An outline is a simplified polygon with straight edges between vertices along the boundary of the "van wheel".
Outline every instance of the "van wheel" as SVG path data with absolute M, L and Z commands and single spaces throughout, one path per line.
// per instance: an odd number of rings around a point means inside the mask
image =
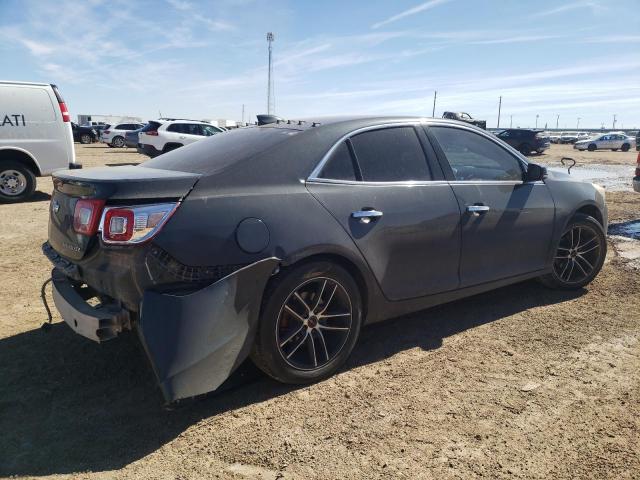
M 15 203 L 23 201 L 27 198 L 32 195 L 35 190 L 36 180 L 34 173 L 27 167 L 19 162 L 7 161 L 0 163 L 0 202 L 11 203 Z
M 352 276 L 342 266 L 326 261 L 314 261 L 294 266 L 282 272 L 271 281 L 265 292 L 258 328 L 251 358 L 258 367 L 273 378 L 281 382 L 299 384 L 315 382 L 334 374 L 347 360 L 358 339 L 362 322 L 362 302 L 359 288 Z
M 120 148 L 124 147 L 125 143 L 125 141 L 123 137 L 121 136 L 117 136 L 113 138 L 111 144 L 113 147 Z
M 625 152 L 629 151 L 630 147 L 630 145 L 626 143 L 622 145 L 621 149 L 624 153 Z

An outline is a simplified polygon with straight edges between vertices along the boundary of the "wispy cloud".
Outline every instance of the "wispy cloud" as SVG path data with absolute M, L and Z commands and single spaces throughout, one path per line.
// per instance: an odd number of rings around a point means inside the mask
M 386 19 L 371 25 L 371 29 L 376 29 L 388 24 L 395 22 L 399 20 L 416 14 L 433 8 L 440 5 L 448 2 L 452 0 L 430 0 L 414 7 L 392 16 Z
M 534 18 L 546 17 L 575 10 L 590 9 L 595 14 L 607 9 L 607 8 L 599 2 L 594 0 L 579 0 L 561 5 L 541 11 L 533 15 Z

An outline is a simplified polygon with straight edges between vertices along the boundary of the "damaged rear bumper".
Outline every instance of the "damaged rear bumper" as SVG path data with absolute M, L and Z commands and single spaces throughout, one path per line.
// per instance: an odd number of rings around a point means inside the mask
M 219 387 L 240 364 L 247 358 L 254 340 L 264 290 L 269 279 L 278 266 L 280 260 L 274 257 L 261 260 L 238 270 L 203 288 L 187 293 L 146 290 L 143 295 L 137 327 L 138 334 L 153 368 L 165 399 L 168 403 L 212 391 Z M 88 294 L 59 269 L 54 269 L 52 275 L 55 304 L 65 321 L 77 333 L 98 342 L 112 338 L 132 324 L 129 311 L 116 305 L 107 304 L 97 308 L 87 303 Z
M 245 267 L 198 291 L 184 295 L 146 291 L 143 297 L 138 332 L 158 379 L 160 387 L 167 402 L 194 396 L 215 390 L 247 357 L 254 340 L 263 293 L 267 282 L 279 264 L 279 258 L 267 258 Z

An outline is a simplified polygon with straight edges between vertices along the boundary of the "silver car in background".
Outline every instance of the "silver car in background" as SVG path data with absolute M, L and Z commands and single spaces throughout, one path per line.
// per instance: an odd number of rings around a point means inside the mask
M 629 137 L 623 134 L 614 133 L 608 133 L 579 141 L 574 144 L 574 149 L 591 151 L 600 150 L 610 150 L 614 151 L 621 150 L 625 152 L 636 146 L 636 141 L 633 137 Z

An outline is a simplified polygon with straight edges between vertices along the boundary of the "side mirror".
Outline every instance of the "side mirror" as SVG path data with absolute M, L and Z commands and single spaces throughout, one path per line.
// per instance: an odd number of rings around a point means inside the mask
M 545 179 L 547 175 L 547 169 L 539 164 L 529 163 L 526 171 L 524 175 L 524 182 L 530 182 L 541 181 Z

